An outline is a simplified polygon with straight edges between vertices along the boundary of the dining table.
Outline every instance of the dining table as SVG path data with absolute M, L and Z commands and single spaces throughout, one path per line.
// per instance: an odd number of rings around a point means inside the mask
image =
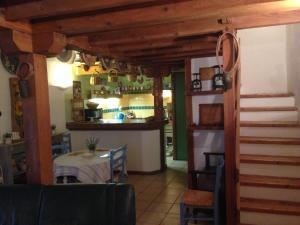
M 64 154 L 58 157 L 54 161 L 54 173 L 55 179 L 62 176 L 62 177 L 73 176 L 77 178 L 81 183 L 93 184 L 94 183 L 106 183 L 110 178 L 110 169 L 109 150 L 104 150 L 100 149 L 93 152 L 87 151 L 89 150 L 75 151 L 70 153 Z

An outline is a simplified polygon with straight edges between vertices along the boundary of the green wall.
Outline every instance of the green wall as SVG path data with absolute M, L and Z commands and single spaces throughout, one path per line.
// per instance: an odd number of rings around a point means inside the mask
M 174 72 L 172 76 L 174 84 L 174 97 L 175 103 L 174 110 L 175 108 L 176 128 L 176 136 L 175 141 L 176 139 L 177 160 L 187 160 L 187 138 L 186 121 L 185 100 L 185 85 L 184 72 Z

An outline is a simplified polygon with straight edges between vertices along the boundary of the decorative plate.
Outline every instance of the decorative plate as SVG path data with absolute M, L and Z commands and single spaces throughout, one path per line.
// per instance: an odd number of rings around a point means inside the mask
M 16 73 L 17 67 L 18 69 L 19 61 L 18 56 L 14 55 L 15 56 L 8 56 L 3 53 L 3 51 L 1 51 L 1 61 L 4 67 L 10 74 L 15 75 Z

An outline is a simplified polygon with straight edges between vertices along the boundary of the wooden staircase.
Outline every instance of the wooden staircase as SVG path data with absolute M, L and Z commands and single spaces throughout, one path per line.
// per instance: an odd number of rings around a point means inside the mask
M 283 94 L 241 95 L 241 117 L 240 127 L 241 131 L 240 144 L 240 219 L 241 224 L 262 225 L 300 225 L 300 125 L 298 121 L 298 110 L 295 106 L 295 100 L 292 93 Z

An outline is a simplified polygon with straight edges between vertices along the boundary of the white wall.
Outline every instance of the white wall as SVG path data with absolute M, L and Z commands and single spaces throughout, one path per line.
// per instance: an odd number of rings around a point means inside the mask
M 194 159 L 195 169 L 202 169 L 205 165 L 205 158 L 203 152 L 224 152 L 224 132 L 220 130 L 202 130 L 193 133 L 194 145 Z M 199 104 L 204 104 L 223 103 L 224 101 L 223 95 L 219 95 L 199 96 L 193 96 L 192 99 L 193 123 L 198 125 L 201 118 L 199 118 Z M 207 67 L 211 67 L 217 65 L 216 58 L 214 57 L 209 57 L 205 58 L 198 58 L 192 59 L 191 66 L 191 73 L 198 73 L 200 68 Z M 204 86 L 206 81 L 202 82 L 203 87 Z M 222 63 L 222 58 L 220 58 L 220 63 Z
M 300 38 L 299 40 L 300 34 L 300 24 L 294 24 L 290 25 L 287 25 L 287 72 L 288 76 L 287 77 L 288 91 L 294 93 L 295 95 L 296 105 L 300 110 Z M 300 116 L 300 112 L 298 115 Z
M 286 25 L 278 26 L 259 28 L 240 30 L 238 32 L 238 37 L 240 38 L 241 48 L 241 85 L 242 83 L 241 92 L 242 94 L 263 93 L 283 93 L 287 92 L 287 78 L 286 55 Z
M 65 93 L 70 91 L 73 79 L 72 76 L 72 65 L 70 64 L 63 63 L 59 61 L 55 58 L 47 59 L 48 80 L 49 86 L 49 94 L 50 110 L 51 124 L 55 124 L 57 132 L 61 132 L 66 130 L 66 110 L 65 97 Z
M 2 135 L 7 132 L 11 132 L 11 110 L 10 106 L 11 104 L 10 97 L 9 78 L 13 76 L 11 75 L 6 71 L 1 62 L 0 63 L 0 111 L 2 112 L 2 116 L 0 118 L 0 144 L 2 141 Z

